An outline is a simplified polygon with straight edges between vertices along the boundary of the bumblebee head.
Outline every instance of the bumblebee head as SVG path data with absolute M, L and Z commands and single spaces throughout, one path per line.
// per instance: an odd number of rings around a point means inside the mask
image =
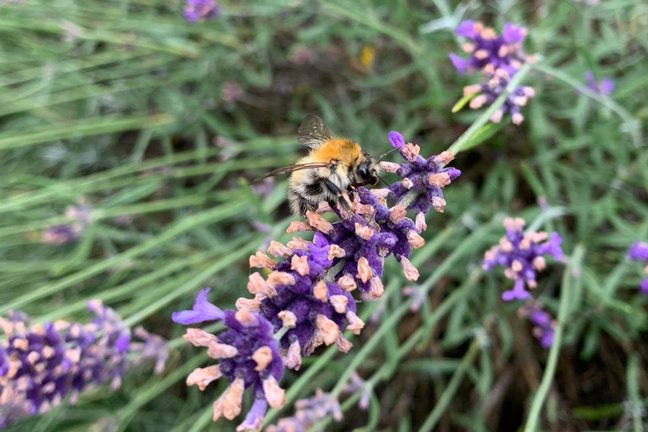
M 372 157 L 367 154 L 364 154 L 364 158 L 357 166 L 355 174 L 355 182 L 354 186 L 364 186 L 368 185 L 373 186 L 378 183 L 378 176 L 377 169 L 378 165 Z

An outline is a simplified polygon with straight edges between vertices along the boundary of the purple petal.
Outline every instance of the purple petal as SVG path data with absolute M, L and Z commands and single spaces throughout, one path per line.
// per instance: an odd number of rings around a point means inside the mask
M 261 426 L 266 413 L 268 404 L 266 400 L 262 398 L 256 399 L 253 405 L 249 411 L 244 421 L 237 427 L 236 431 L 258 430 Z
M 204 288 L 199 293 L 193 306 L 192 310 L 186 310 L 178 312 L 174 312 L 172 315 L 172 320 L 177 323 L 185 325 L 208 321 L 222 320 L 224 318 L 224 314 L 222 310 L 207 301 L 207 298 L 210 288 Z
M 461 175 L 461 171 L 458 169 L 451 167 L 444 169 L 444 173 L 445 171 L 449 176 L 451 181 L 453 181 Z
M 648 243 L 641 242 L 637 241 L 637 242 L 633 243 L 629 249 L 627 255 L 628 259 L 638 261 L 648 261 Z
M 465 20 L 460 23 L 456 28 L 455 33 L 460 36 L 472 39 L 476 38 L 479 35 L 475 29 L 475 22 L 472 20 Z
M 599 90 L 601 94 L 606 96 L 611 94 L 615 87 L 615 85 L 613 81 L 609 78 L 605 78 L 600 82 L 599 86 Z
M 463 74 L 465 73 L 469 65 L 469 61 L 453 53 L 449 53 L 449 57 L 453 65 L 457 71 L 458 73 Z
M 400 132 L 394 131 L 390 131 L 388 135 L 390 143 L 393 147 L 397 149 L 401 149 L 405 146 L 405 142 L 404 138 Z
M 502 36 L 504 41 L 509 44 L 513 44 L 518 43 L 523 41 L 526 35 L 526 29 L 523 27 L 517 26 L 513 24 L 509 23 L 505 23 L 504 27 L 503 25 Z
M 640 291 L 643 295 L 644 294 L 648 295 L 648 278 L 646 278 L 642 280 L 640 284 Z
M 586 71 L 585 74 L 585 80 L 587 88 L 593 91 L 598 93 L 598 86 L 593 74 L 592 71 Z

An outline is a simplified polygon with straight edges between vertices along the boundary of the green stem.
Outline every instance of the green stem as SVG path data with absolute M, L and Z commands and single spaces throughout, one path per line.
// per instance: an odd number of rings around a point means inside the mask
M 535 65 L 535 69 L 545 74 L 562 81 L 572 87 L 580 93 L 594 100 L 609 109 L 620 117 L 623 121 L 627 131 L 631 136 L 634 145 L 637 147 L 641 146 L 643 142 L 640 123 L 630 112 L 610 98 L 595 92 L 585 86 L 580 82 L 566 73 L 546 64 L 539 63 Z
M 471 366 L 480 350 L 481 343 L 479 334 L 475 336 L 467 352 L 451 378 L 445 390 L 439 399 L 434 408 L 419 430 L 419 432 L 428 432 L 434 428 L 451 401 L 470 366 Z
M 571 305 L 572 293 L 575 284 L 581 283 L 581 278 L 580 274 L 582 261 L 584 253 L 584 249 L 582 245 L 577 245 L 567 267 L 565 269 L 563 276 L 559 307 L 558 318 L 554 333 L 554 339 L 550 350 L 547 364 L 539 388 L 533 399 L 524 432 L 534 432 L 537 430 L 539 419 L 543 405 L 549 391 L 554 374 L 557 366 L 562 340 L 564 327 L 567 321 L 569 313 L 572 309 Z

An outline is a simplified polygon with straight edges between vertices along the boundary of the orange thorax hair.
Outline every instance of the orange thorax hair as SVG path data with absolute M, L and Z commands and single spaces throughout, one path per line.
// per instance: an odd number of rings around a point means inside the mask
M 309 157 L 312 161 L 321 162 L 327 162 L 335 159 L 340 160 L 342 165 L 348 167 L 358 162 L 362 155 L 362 151 L 360 145 L 350 140 L 343 138 L 334 138 L 324 142 L 310 153 Z

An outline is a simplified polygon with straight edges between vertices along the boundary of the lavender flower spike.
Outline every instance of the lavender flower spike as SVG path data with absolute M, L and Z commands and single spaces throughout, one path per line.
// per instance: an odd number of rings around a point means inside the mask
M 462 47 L 469 57 L 463 58 L 453 53 L 449 55 L 454 66 L 460 74 L 469 73 L 478 73 L 483 77 L 483 81 L 477 84 L 468 85 L 464 89 L 464 101 L 470 100 L 469 107 L 474 110 L 494 102 L 506 89 L 511 79 L 519 70 L 523 64 L 534 60 L 533 56 L 528 56 L 523 52 L 522 45 L 527 32 L 525 28 L 508 23 L 504 25 L 501 36 L 497 34 L 492 28 L 486 27 L 481 23 L 468 20 L 461 23 L 457 28 L 456 34 L 468 40 Z M 495 123 L 500 122 L 504 115 L 510 114 L 513 123 L 517 125 L 521 124 L 524 118 L 520 110 L 535 93 L 531 87 L 521 86 L 514 89 L 507 97 L 501 108 L 494 113 L 490 120 Z
M 185 5 L 184 12 L 185 19 L 189 22 L 194 23 L 202 20 L 211 19 L 220 16 L 220 7 L 216 1 L 212 0 L 187 0 Z
M 490 73 L 497 69 L 503 69 L 510 75 L 514 74 L 528 58 L 522 47 L 527 31 L 524 27 L 520 27 L 510 23 L 505 24 L 501 35 L 497 34 L 492 28 L 484 26 L 481 22 L 475 22 L 471 20 L 467 20 L 460 23 L 456 30 L 457 35 L 467 40 L 462 47 L 463 51 L 468 54 L 468 58 L 463 58 L 453 53 L 450 54 L 450 58 L 457 71 L 461 74 L 479 71 Z
M 87 228 L 91 221 L 91 208 L 86 204 L 84 198 L 78 200 L 77 205 L 69 206 L 66 208 L 65 217 L 68 221 L 67 223 L 50 227 L 45 230 L 41 233 L 41 238 L 44 243 L 59 245 L 71 243 L 79 239 L 83 231 Z
M 443 194 L 443 189 L 461 175 L 461 171 L 455 168 L 445 166 L 455 157 L 448 151 L 426 159 L 419 155 L 421 147 L 410 143 L 406 143 L 402 135 L 396 131 L 391 131 L 389 135 L 389 140 L 392 146 L 398 150 L 404 160 L 400 165 L 391 163 L 381 163 L 382 168 L 399 176 L 402 180 L 391 185 L 389 189 L 398 202 L 409 194 L 413 198 L 406 208 L 418 211 L 416 222 L 420 232 L 425 229 L 424 215 L 432 208 L 439 212 L 443 212 L 446 204 Z
M 294 416 L 281 419 L 276 425 L 268 427 L 267 432 L 297 432 L 306 431 L 320 420 L 324 419 L 329 413 L 337 421 L 342 421 L 342 411 L 338 401 L 328 394 L 318 389 L 315 396 L 307 399 L 298 400 L 295 404 L 296 411 Z
M 643 262 L 645 265 L 644 269 L 644 273 L 646 276 L 640 283 L 640 293 L 648 295 L 648 243 L 642 242 L 636 242 L 631 245 L 628 251 L 627 255 L 630 260 Z
M 534 288 L 536 284 L 536 271 L 542 271 L 546 266 L 545 255 L 551 255 L 556 261 L 561 261 L 563 257 L 561 246 L 561 238 L 557 233 L 535 232 L 522 232 L 525 224 L 523 219 L 506 217 L 503 224 L 506 229 L 506 235 L 500 240 L 498 245 L 494 246 L 485 253 L 483 263 L 484 270 L 488 271 L 497 266 L 505 267 L 505 276 L 514 281 L 513 289 L 503 292 L 502 297 L 503 301 L 524 300 L 529 298 L 530 294 L 527 288 Z
M 0 343 L 0 428 L 5 426 L 25 416 L 47 412 L 51 407 L 59 404 L 68 396 L 73 404 L 81 392 L 109 381 L 114 389 L 118 387 L 127 367 L 131 366 L 127 356 L 132 353 L 137 359 L 148 356 L 159 358 L 165 354 L 139 350 L 147 344 L 131 344 L 131 333 L 115 312 L 97 300 L 91 300 L 87 307 L 96 316 L 88 325 L 64 321 L 32 325 L 28 317 L 20 313 L 11 313 L 8 319 L 0 318 L 0 325 L 7 338 Z M 157 350 L 166 349 L 159 336 L 156 341 Z
M 553 344 L 556 322 L 547 312 L 543 310 L 541 305 L 534 301 L 530 301 L 519 309 L 518 313 L 521 317 L 526 318 L 530 321 L 533 326 L 533 333 L 542 347 L 545 349 L 549 349 Z
M 188 328 L 184 338 L 195 346 L 206 347 L 208 356 L 219 360 L 218 364 L 194 370 L 187 378 L 187 385 L 197 385 L 202 392 L 212 381 L 224 376 L 230 384 L 213 406 L 213 421 L 223 416 L 231 420 L 240 414 L 243 394 L 247 388 L 251 388 L 255 401 L 246 418 L 237 430 L 255 429 L 260 427 L 268 405 L 274 408 L 279 408 L 284 404 L 285 392 L 277 385 L 283 374 L 284 365 L 280 355 L 278 343 L 273 337 L 272 326 L 263 316 L 246 308 L 236 311 L 229 310 L 211 315 L 211 321 L 221 321 L 226 328 L 217 336 L 197 328 Z M 220 310 L 205 299 L 209 289 L 204 289 L 199 293 L 196 304 L 200 304 L 201 308 L 213 311 Z M 186 315 L 174 313 L 174 321 L 184 323 Z M 203 316 L 200 320 L 195 322 L 204 322 Z
M 615 85 L 611 78 L 605 77 L 598 81 L 596 80 L 592 71 L 587 71 L 585 74 L 585 80 L 587 88 L 600 95 L 605 96 L 609 96 L 614 89 Z

